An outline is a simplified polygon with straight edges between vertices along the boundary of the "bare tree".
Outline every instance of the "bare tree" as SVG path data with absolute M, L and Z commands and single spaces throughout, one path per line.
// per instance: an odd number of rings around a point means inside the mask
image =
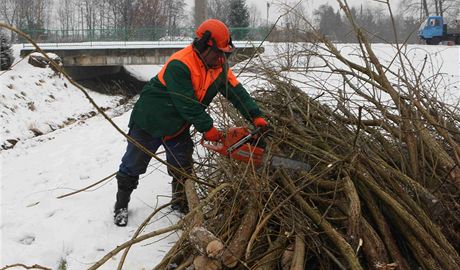
M 173 33 L 181 24 L 182 19 L 184 12 L 184 8 L 185 4 L 184 0 L 171 0 L 173 1 L 168 1 L 168 3 L 163 7 L 165 8 L 164 13 L 167 19 L 166 22 L 166 28 L 168 32 L 168 35 L 180 35 L 180 33 Z
M 167 16 L 171 19 L 168 23 L 169 27 L 173 27 L 175 28 L 182 24 L 183 23 L 182 19 L 185 12 L 185 1 L 183 0 L 175 0 L 170 2 L 172 3 L 169 8 L 169 12 L 170 16 Z
M 47 20 L 49 19 L 47 11 L 50 7 L 50 0 L 36 0 L 32 1 L 22 0 L 17 0 L 16 2 L 19 7 L 18 21 L 16 22 L 16 26 L 23 29 L 43 29 Z
M 256 27 L 262 24 L 262 19 L 261 14 L 259 10 L 255 4 L 250 4 L 249 9 L 249 15 L 250 19 L 249 24 L 250 22 L 250 27 Z
M 11 25 L 24 29 L 43 29 L 49 20 L 49 15 L 48 11 L 51 5 L 49 0 L 36 0 L 32 1 L 22 0 L 2 0 L 0 3 L 0 18 L 4 21 Z
M 460 5 L 460 0 L 407 0 L 405 1 L 401 1 L 400 6 L 403 14 L 407 16 L 411 16 L 420 18 L 420 20 L 424 20 L 427 16 L 432 15 L 438 15 L 443 16 L 449 18 L 455 19 L 458 13 L 458 8 Z
M 391 43 L 396 42 L 396 37 L 393 31 L 391 15 L 379 6 L 367 6 L 363 5 L 358 8 L 354 7 L 350 8 L 349 13 L 354 18 L 354 23 L 361 27 L 366 33 L 372 42 L 376 42 Z M 352 26 L 340 13 L 339 11 L 328 5 L 321 5 L 314 13 L 316 18 L 318 30 L 324 35 L 329 38 L 339 42 L 353 43 L 357 42 L 355 35 L 350 35 L 353 31 Z M 416 43 L 418 39 L 415 33 L 419 26 L 419 20 L 409 16 L 398 15 L 393 17 L 397 32 L 398 42 L 403 42 Z
M 79 3 L 81 9 L 83 9 L 83 16 L 84 24 L 86 29 L 93 30 L 96 26 L 96 20 L 97 22 L 96 16 L 97 0 L 84 0 Z
M 152 27 L 165 26 L 167 19 L 164 13 L 163 13 L 165 9 L 164 6 L 169 4 L 164 1 L 156 0 L 139 0 L 135 9 L 137 15 L 135 19 L 135 25 L 140 26 L 148 27 Z
M 134 37 L 133 35 L 139 32 L 139 28 L 154 28 L 154 30 L 143 30 L 139 33 L 150 38 L 158 38 L 157 34 L 151 34 L 154 32 L 162 31 L 162 35 L 166 34 L 170 35 L 172 31 L 183 25 L 186 17 L 184 13 L 185 0 L 172 0 L 168 1 L 160 0 L 50 0 L 2 0 L 0 3 L 0 19 L 21 29 L 45 29 L 51 20 L 49 10 L 55 10 L 53 19 L 54 23 L 54 28 L 58 28 L 62 30 L 77 30 L 84 35 L 79 35 L 79 39 L 84 39 L 88 38 L 87 34 L 105 36 L 112 38 L 116 35 L 121 33 L 120 38 Z M 117 29 L 124 29 L 124 31 L 117 31 Z M 84 29 L 90 31 L 79 31 Z
M 33 37 L 36 38 L 43 34 L 43 29 L 48 25 L 50 18 L 49 8 L 51 7 L 50 0 L 36 0 L 32 1 L 22 0 L 2 0 L 0 3 L 0 19 L 5 22 L 20 29 L 25 30 Z M 11 32 L 11 39 L 14 43 L 16 40 L 15 35 Z
M 96 2 L 98 7 L 97 9 L 99 20 L 100 28 L 103 29 L 113 28 L 116 27 L 118 18 L 116 10 L 117 10 L 115 6 L 112 5 L 113 1 L 114 0 L 101 0 Z
M 340 13 L 335 11 L 333 7 L 327 4 L 322 4 L 314 13 L 318 27 L 320 32 L 327 37 L 332 40 L 343 40 L 345 32 L 343 29 L 342 19 Z
M 128 28 L 132 27 L 135 15 L 135 7 L 138 1 L 124 0 L 108 0 L 107 4 L 111 7 L 106 11 L 110 14 L 111 19 L 113 22 L 113 27 L 118 28 Z
M 214 18 L 218 19 L 227 24 L 228 24 L 228 16 L 230 13 L 230 1 L 226 0 L 208 0 L 208 15 L 210 18 Z
M 4 1 L 0 1 L 0 20 L 5 22 L 11 25 L 15 24 L 15 20 L 17 19 L 19 6 L 16 4 L 16 0 L 2 0 Z
M 77 29 L 77 24 L 76 26 L 77 21 L 76 12 L 75 13 L 76 8 L 75 1 L 73 0 L 62 0 L 58 3 L 57 12 L 57 19 L 59 26 L 59 28 L 64 30 L 73 29 Z

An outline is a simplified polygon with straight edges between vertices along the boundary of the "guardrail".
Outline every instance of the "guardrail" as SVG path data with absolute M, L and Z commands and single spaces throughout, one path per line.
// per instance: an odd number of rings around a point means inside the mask
M 193 28 L 177 28 L 173 29 L 159 28 L 137 28 L 135 29 L 75 29 L 61 30 L 39 29 L 22 29 L 22 31 L 26 33 L 38 42 L 49 43 L 91 42 L 106 41 L 191 41 L 195 35 Z M 233 40 L 263 40 L 270 30 L 267 28 L 230 28 Z M 23 40 L 19 39 L 20 44 L 24 42 Z
M 187 41 L 110 41 L 97 41 L 81 42 L 61 43 L 57 42 L 51 43 L 38 43 L 37 45 L 43 49 L 72 50 L 72 49 L 79 50 L 87 48 L 96 49 L 105 49 L 120 48 L 133 49 L 140 48 L 138 49 L 161 48 L 182 48 L 190 44 L 192 40 Z M 234 41 L 235 48 L 251 48 L 260 46 L 261 41 Z M 34 50 L 35 48 L 32 44 L 28 43 L 23 43 L 22 46 L 23 49 L 27 49 Z

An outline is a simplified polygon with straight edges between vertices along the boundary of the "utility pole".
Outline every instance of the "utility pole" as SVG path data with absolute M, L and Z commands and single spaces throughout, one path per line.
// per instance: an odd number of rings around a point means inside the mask
M 207 9 L 207 0 L 195 0 L 195 26 L 197 27 L 208 18 Z
M 268 20 L 269 22 L 269 14 L 270 4 L 267 0 L 266 16 L 266 24 L 267 28 L 269 24 Z

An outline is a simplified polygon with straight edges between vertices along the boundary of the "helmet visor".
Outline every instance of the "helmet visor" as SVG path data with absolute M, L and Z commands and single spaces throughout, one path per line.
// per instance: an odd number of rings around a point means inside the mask
M 226 45 L 225 47 L 218 47 L 216 43 L 214 41 L 215 46 L 212 47 L 214 47 L 222 52 L 227 53 L 225 54 L 230 54 L 234 51 L 234 47 L 235 48 L 233 43 L 232 42 L 232 38 L 230 37 L 229 41 Z
M 216 48 L 225 53 L 229 53 L 233 52 L 234 48 L 231 44 L 228 44 L 226 47 L 222 48 Z

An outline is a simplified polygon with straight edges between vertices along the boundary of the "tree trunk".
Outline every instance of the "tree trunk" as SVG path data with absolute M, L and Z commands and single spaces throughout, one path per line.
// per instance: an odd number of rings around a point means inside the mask
M 284 247 L 286 246 L 288 238 L 284 235 L 280 234 L 267 251 L 265 256 L 259 260 L 253 268 L 255 270 L 272 270 L 277 269 L 277 265 L 284 251 Z M 284 231 L 283 227 L 280 231 L 280 232 Z
M 249 206 L 237 231 L 234 237 L 222 256 L 222 260 L 224 265 L 231 268 L 236 266 L 239 260 L 244 253 L 247 245 L 257 223 L 258 217 L 258 211 L 253 203 L 249 202 Z
M 194 183 L 196 183 L 192 180 L 188 179 L 185 182 L 185 191 L 188 204 L 190 210 L 192 210 L 199 206 L 200 202 L 200 200 L 197 194 Z M 196 209 L 196 212 L 191 221 L 187 224 L 190 228 L 202 226 L 204 222 L 204 217 L 203 213 L 201 209 Z
M 428 7 L 427 2 L 427 0 L 422 0 L 423 8 L 423 9 L 425 12 L 425 17 L 428 17 L 429 15 Z
M 222 266 L 220 261 L 218 260 L 209 258 L 205 256 L 200 255 L 195 258 L 193 262 L 195 269 L 204 270 L 218 270 L 222 269 Z
M 390 263 L 384 244 L 379 236 L 368 222 L 363 218 L 361 220 L 361 227 L 363 239 L 363 252 L 365 255 L 369 265 L 370 269 L 374 269 L 376 270 L 381 269 L 381 267 Z
M 203 227 L 196 227 L 191 230 L 189 237 L 190 242 L 192 243 L 195 248 L 199 251 L 201 255 L 204 255 L 211 258 L 217 258 L 221 256 L 224 249 L 223 243 L 212 233 Z
M 337 247 L 340 252 L 348 263 L 350 269 L 357 270 L 361 270 L 363 269 L 354 251 L 347 241 L 343 237 L 330 223 L 324 220 L 320 212 L 316 209 L 310 206 L 299 194 L 294 197 L 295 202 L 299 205 L 303 212 L 311 218 L 318 226 L 324 230 L 324 232 Z M 281 169 L 282 175 L 282 184 L 292 193 L 296 192 L 295 186 L 292 181 L 285 172 Z
M 295 242 L 294 255 L 290 269 L 291 270 L 304 270 L 305 256 L 305 245 L 304 238 L 300 235 L 296 235 Z

